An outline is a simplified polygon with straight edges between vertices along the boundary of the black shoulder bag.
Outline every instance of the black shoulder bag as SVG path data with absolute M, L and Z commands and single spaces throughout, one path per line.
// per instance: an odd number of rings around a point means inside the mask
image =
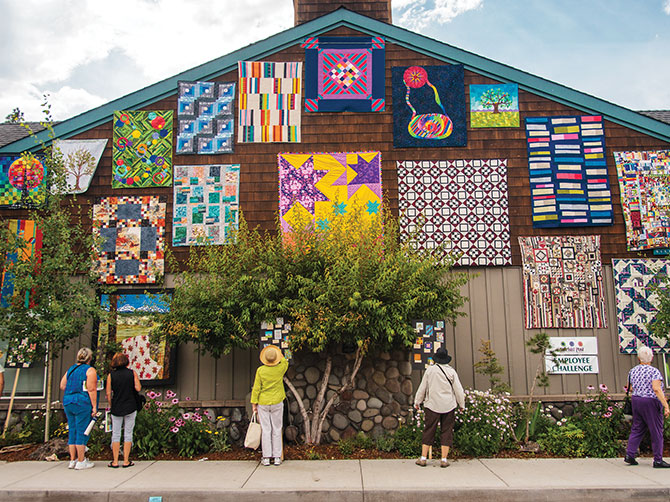
M 630 375 L 629 373 L 628 384 L 626 394 L 622 410 L 624 415 L 628 415 L 632 416 L 633 412 L 632 408 L 632 404 L 630 394 L 630 386 L 631 388 L 630 379 Z

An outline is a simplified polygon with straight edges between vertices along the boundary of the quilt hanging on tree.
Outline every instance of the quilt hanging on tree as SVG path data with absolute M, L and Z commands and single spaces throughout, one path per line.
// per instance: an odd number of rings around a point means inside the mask
M 393 125 L 394 148 L 412 147 L 432 147 L 467 146 L 467 132 L 463 65 L 446 65 L 444 66 L 417 66 L 392 68 Z
M 263 322 L 261 325 L 259 343 L 259 349 L 263 349 L 266 345 L 274 345 L 279 347 L 285 358 L 290 361 L 292 358 L 292 352 L 290 349 L 290 343 L 291 339 L 290 334 L 291 328 L 291 324 L 286 322 L 283 318 L 276 318 L 274 323 Z
M 132 188 L 163 187 L 172 186 L 172 159 L 173 111 L 115 111 L 114 115 L 113 138 L 113 166 L 112 188 Z
M 444 321 L 439 321 L 423 320 L 421 321 L 413 321 L 413 325 L 417 338 L 413 346 L 412 355 L 412 364 L 413 368 L 422 370 L 435 363 L 433 357 L 436 351 L 444 345 L 445 341 L 445 325 Z
M 281 227 L 284 233 L 290 232 L 293 225 L 301 225 L 314 220 L 318 228 L 327 230 L 333 218 L 357 209 L 362 210 L 363 214 L 372 216 L 380 213 L 382 200 L 381 159 L 381 152 L 345 152 L 341 153 L 282 153 L 278 154 L 279 174 L 279 203 Z
M 628 251 L 661 248 L 670 248 L 670 150 L 660 150 L 659 151 L 621 152 L 614 152 L 619 182 L 624 219 L 626 226 Z
M 89 187 L 105 148 L 107 144 L 108 139 L 93 139 L 91 140 L 58 140 L 54 141 L 54 149 L 58 151 L 62 157 L 66 178 L 66 185 L 65 189 L 66 193 L 77 194 L 83 193 L 87 191 Z
M 500 266 L 511 265 L 511 250 L 507 182 L 507 159 L 486 159 L 480 160 L 430 161 L 397 161 L 400 226 L 400 234 L 403 241 L 415 236 L 412 246 L 418 249 L 432 250 L 442 245 L 441 251 L 463 254 L 455 264 L 463 266 Z
M 301 46 L 305 48 L 305 107 L 308 112 L 377 112 L 385 110 L 385 40 L 381 37 L 312 37 L 305 40 Z
M 646 325 L 655 317 L 659 303 L 658 297 L 652 290 L 651 286 L 660 282 L 661 278 L 670 276 L 670 261 L 663 259 L 613 259 L 613 269 L 616 298 L 619 343 L 620 353 L 629 354 L 636 354 L 638 349 L 643 345 L 649 347 L 656 353 L 670 354 L 670 342 L 651 335 Z
M 46 168 L 41 159 L 36 157 L 26 158 L 19 156 L 0 156 L 0 207 L 11 208 L 36 208 L 46 203 L 48 193 Z
M 600 249 L 600 236 L 544 236 L 542 237 L 519 237 L 523 270 L 525 325 L 527 329 L 538 328 L 607 328 L 607 322 L 603 283 Z
M 533 227 L 565 227 L 607 225 L 613 224 L 613 214 L 609 181 L 605 156 L 605 137 L 602 116 L 558 116 L 554 117 L 528 117 L 525 121 L 528 151 Z
M 472 128 L 507 127 L 520 127 L 520 122 L 518 88 L 518 84 L 477 85 L 473 84 L 469 86 L 470 96 L 470 122 Z
M 293 143 L 301 141 L 301 111 L 302 63 L 296 62 L 280 63 L 239 61 L 238 66 L 239 78 L 238 143 L 271 142 L 289 142 Z
M 155 283 L 164 272 L 166 196 L 125 196 L 101 198 L 93 205 L 93 234 L 99 241 L 97 268 L 99 275 L 99 282 L 110 284 L 140 284 Z
M 169 347 L 164 340 L 158 343 L 153 343 L 150 339 L 151 331 L 157 323 L 160 315 L 169 312 L 169 305 L 162 295 L 163 291 L 155 291 L 141 293 L 101 294 L 101 305 L 106 311 L 111 312 L 111 318 L 115 321 L 111 326 L 105 322 L 101 322 L 98 333 L 98 343 L 111 336 L 110 342 L 120 344 L 124 353 L 129 357 L 129 363 L 128 368 L 134 370 L 144 385 L 154 385 L 167 384 L 174 381 L 176 374 L 176 348 Z
M 235 89 L 235 82 L 217 82 L 179 81 L 178 86 L 178 131 L 176 147 L 176 154 L 210 154 L 233 153 L 233 146 L 234 123 L 233 112 Z
M 174 172 L 173 227 L 172 246 L 206 245 L 210 244 L 217 245 L 226 243 L 231 234 L 238 226 L 239 198 L 239 181 L 240 165 L 226 165 L 175 166 Z

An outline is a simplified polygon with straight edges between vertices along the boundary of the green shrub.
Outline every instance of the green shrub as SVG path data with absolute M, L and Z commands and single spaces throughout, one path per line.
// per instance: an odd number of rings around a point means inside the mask
M 540 447 L 544 450 L 555 455 L 566 457 L 584 457 L 586 452 L 584 440 L 585 436 L 584 431 L 568 420 L 562 425 L 559 424 L 548 429 L 542 434 L 538 440 Z
M 585 455 L 591 457 L 609 458 L 618 456 L 621 445 L 621 439 L 625 438 L 627 432 L 621 408 L 610 398 L 607 387 L 603 383 L 595 394 L 589 392 L 575 410 L 575 416 L 570 419 L 579 428 L 584 431 L 584 441 Z
M 395 442 L 394 438 L 392 434 L 385 433 L 385 434 L 379 436 L 375 441 L 375 445 L 378 450 L 386 452 L 392 452 L 395 448 Z
M 423 424 L 423 413 L 416 411 L 407 422 L 400 425 L 396 430 L 392 437 L 396 451 L 405 458 L 411 458 L 419 456 L 421 451 Z
M 352 455 L 355 450 L 369 450 L 375 448 L 375 442 L 371 437 L 367 436 L 364 432 L 360 431 L 355 435 L 346 439 L 342 439 L 338 441 L 338 447 L 343 456 L 348 457 Z

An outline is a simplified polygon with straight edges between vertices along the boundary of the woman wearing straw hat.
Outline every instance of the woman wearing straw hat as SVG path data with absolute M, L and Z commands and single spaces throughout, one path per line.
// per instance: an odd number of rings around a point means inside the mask
M 251 402 L 254 413 L 258 413 L 262 431 L 262 437 L 261 441 L 263 458 L 262 462 L 264 466 L 270 466 L 270 458 L 274 456 L 274 465 L 280 465 L 282 456 L 282 436 L 283 402 L 286 396 L 283 383 L 283 379 L 288 367 L 288 362 L 283 356 L 279 348 L 269 344 L 260 352 L 260 360 L 263 365 L 257 369 L 251 395 Z

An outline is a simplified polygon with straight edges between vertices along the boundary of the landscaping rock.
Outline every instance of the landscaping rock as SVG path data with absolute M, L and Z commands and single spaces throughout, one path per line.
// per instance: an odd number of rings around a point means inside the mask
M 39 447 L 28 456 L 33 460 L 38 460 L 42 461 L 46 458 L 54 454 L 61 460 L 69 460 L 69 452 L 67 439 L 63 438 L 54 438 Z
M 380 411 L 382 416 L 388 416 L 392 414 L 393 412 L 392 406 L 389 404 L 384 404 L 381 409 Z
M 369 398 L 369 394 L 363 390 L 357 389 L 355 390 L 354 390 L 352 395 L 354 399 L 365 399 Z
M 393 379 L 397 378 L 400 374 L 397 368 L 395 367 L 390 367 L 386 370 L 385 374 L 387 379 Z
M 387 430 L 394 430 L 396 429 L 398 425 L 398 421 L 396 417 L 389 416 L 384 418 L 382 422 L 382 426 Z
M 381 415 L 378 415 L 373 418 L 374 423 L 377 424 L 381 424 L 383 420 L 384 416 L 383 418 Z
M 383 405 L 382 401 L 375 397 L 373 397 L 369 399 L 367 404 L 369 409 L 370 408 L 374 408 L 378 409 L 382 407 Z
M 391 401 L 390 405 L 392 409 L 392 414 L 396 415 L 400 413 L 401 411 L 401 407 L 399 403 L 395 401 Z
M 366 400 L 362 399 L 358 401 L 356 405 L 356 409 L 357 409 L 361 412 L 365 411 L 367 408 Z
M 389 403 L 392 401 L 392 397 L 390 393 L 385 389 L 383 388 L 379 388 L 376 392 L 375 394 L 377 398 L 378 398 L 385 403 Z
M 348 421 L 346 417 L 340 413 L 335 413 L 337 414 L 333 415 L 332 422 L 333 426 L 341 430 L 344 430 L 348 425 Z
M 413 387 L 412 380 L 410 379 L 406 379 L 402 382 L 401 387 L 401 392 L 402 392 L 410 397 L 413 393 Z
M 239 441 L 241 437 L 240 429 L 239 428 L 238 424 L 233 424 L 230 426 L 229 433 L 230 437 L 232 441 Z
M 345 429 L 341 434 L 341 438 L 343 439 L 347 439 L 352 437 L 356 435 L 357 434 L 357 430 L 353 427 L 351 425 Z
M 240 422 L 242 419 L 243 414 L 241 408 L 234 408 L 231 415 L 231 421 L 234 422 Z
M 327 418 L 325 419 L 322 425 L 322 427 L 321 429 L 323 433 L 327 433 L 331 426 L 331 425 Z
M 340 385 L 340 380 L 335 374 L 331 373 L 329 377 L 328 382 L 329 385 L 338 386 Z
M 391 380 L 387 380 L 385 387 L 388 391 L 392 393 L 396 393 L 400 391 L 400 384 L 397 379 L 389 379 Z
M 352 410 L 347 415 L 350 421 L 356 423 L 361 422 L 362 418 L 361 412 L 357 410 Z
M 299 407 L 298 403 L 294 400 L 293 399 L 290 403 L 289 408 L 290 413 L 294 415 L 299 413 Z
M 310 399 L 314 399 L 315 398 L 317 394 L 317 390 L 315 386 L 313 385 L 309 385 L 305 388 L 305 392 L 306 396 Z
M 380 354 L 379 355 L 379 359 L 387 361 L 391 359 L 391 355 L 389 353 L 385 352 Z
M 369 419 L 365 419 L 361 424 L 361 430 L 365 432 L 369 432 L 374 426 L 374 422 Z
M 320 372 L 317 368 L 313 367 L 308 367 L 305 371 L 304 375 L 306 380 L 309 384 L 313 384 L 317 382 L 319 380 L 320 376 Z
M 377 424 L 373 429 L 371 432 L 370 436 L 376 439 L 377 438 L 383 436 L 386 432 L 383 427 L 379 424 Z
M 398 369 L 400 374 L 404 376 L 410 376 L 412 373 L 412 367 L 410 362 L 408 361 L 400 361 L 398 364 Z
M 571 404 L 565 404 L 562 409 L 563 418 L 564 417 L 570 417 L 574 415 L 575 407 Z
M 563 413 L 559 408 L 553 407 L 550 412 L 553 417 L 557 420 L 559 420 L 562 418 L 563 414 Z
M 365 417 L 367 418 L 376 416 L 380 414 L 380 410 L 379 409 L 371 408 L 367 408 L 363 413 L 363 417 Z
M 206 408 L 204 411 L 203 415 L 211 422 L 216 422 L 217 417 L 217 413 L 216 409 L 212 408 Z
M 405 394 L 401 392 L 398 392 L 393 394 L 392 398 L 402 406 L 406 406 L 408 403 L 408 398 Z
M 340 434 L 336 429 L 332 429 L 329 431 L 329 435 L 332 441 L 335 442 L 339 441 L 341 438 Z
M 382 386 L 386 383 L 386 378 L 384 374 L 380 371 L 376 371 L 372 376 L 372 379 L 377 385 Z

